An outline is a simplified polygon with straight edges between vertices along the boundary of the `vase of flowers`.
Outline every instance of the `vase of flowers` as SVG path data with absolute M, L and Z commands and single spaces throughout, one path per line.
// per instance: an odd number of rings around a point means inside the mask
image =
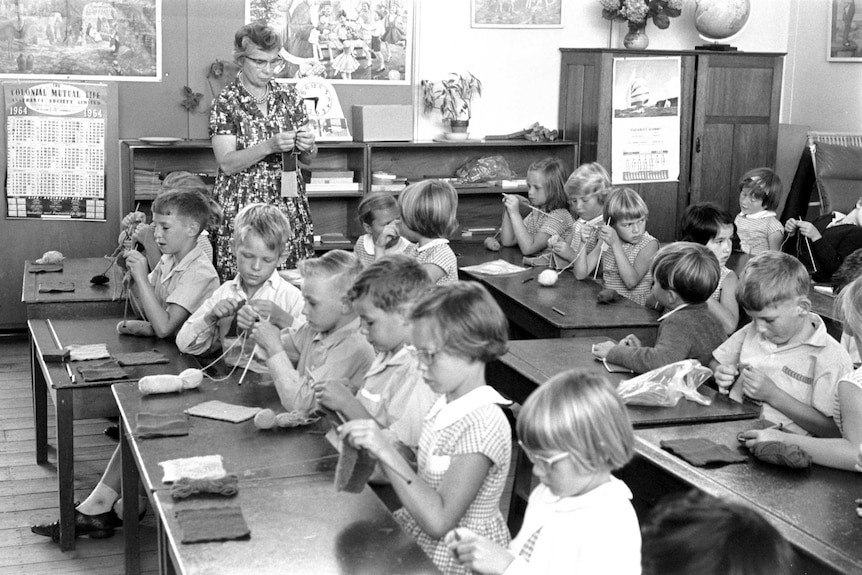
M 624 46 L 629 49 L 645 49 L 650 41 L 645 32 L 646 24 L 650 19 L 659 30 L 669 28 L 670 18 L 678 17 L 681 13 L 683 0 L 599 0 L 602 6 L 602 15 L 605 19 L 627 23 L 629 30 L 624 39 Z

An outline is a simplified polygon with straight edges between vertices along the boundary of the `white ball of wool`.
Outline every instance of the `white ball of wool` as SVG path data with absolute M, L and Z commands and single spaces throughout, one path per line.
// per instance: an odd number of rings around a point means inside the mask
M 537 279 L 540 285 L 545 286 L 553 286 L 557 282 L 558 278 L 558 273 L 553 270 L 547 269 L 540 273 Z

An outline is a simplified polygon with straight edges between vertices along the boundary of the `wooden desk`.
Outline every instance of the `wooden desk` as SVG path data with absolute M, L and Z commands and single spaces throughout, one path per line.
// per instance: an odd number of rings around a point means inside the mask
M 140 572 L 137 511 L 136 486 L 140 477 L 158 515 L 160 572 L 170 572 L 169 563 L 181 574 L 228 572 L 242 565 L 243 572 L 354 572 L 361 564 L 368 573 L 438 573 L 437 569 L 409 535 L 402 530 L 370 488 L 358 494 L 337 493 L 333 483 L 337 453 L 320 432 L 325 426 L 269 431 L 258 431 L 251 420 L 237 424 L 191 416 L 189 436 L 160 439 L 142 440 L 129 433 L 138 413 L 177 413 L 200 402 L 216 399 L 234 404 L 280 409 L 275 388 L 256 383 L 259 376 L 248 374 L 242 386 L 236 384 L 238 375 L 225 382 L 204 381 L 199 389 L 176 394 L 142 396 L 133 384 L 115 384 L 112 389 L 120 410 L 123 429 L 121 444 L 123 463 L 124 527 L 127 574 Z M 185 545 L 180 542 L 174 509 L 196 502 L 174 503 L 161 479 L 163 474 L 158 461 L 211 454 L 222 454 L 226 470 L 240 476 L 239 502 L 252 533 L 249 541 Z
M 569 269 L 561 275 L 553 287 L 541 287 L 535 279 L 544 268 L 530 268 L 524 272 L 502 276 L 493 276 L 465 271 L 460 271 L 461 277 L 482 282 L 489 289 L 513 326 L 530 338 L 553 338 L 598 335 L 619 339 L 633 332 L 647 345 L 655 341 L 658 313 L 623 298 L 612 304 L 599 304 L 595 298 L 603 286 L 591 279 L 577 281 Z M 518 248 L 504 248 L 498 252 L 487 251 L 479 242 L 458 242 L 451 246 L 458 255 L 459 267 L 474 265 L 498 259 L 521 265 L 522 256 Z M 552 308 L 562 311 L 566 315 L 561 315 Z M 526 278 L 535 278 L 525 283 Z
M 748 463 L 712 468 L 694 467 L 660 448 L 660 440 L 705 437 L 745 454 L 749 451 L 737 442 L 737 434 L 752 427 L 751 422 L 732 421 L 705 425 L 668 427 L 636 430 L 636 459 L 623 470 L 627 483 L 637 498 L 643 498 L 652 502 L 671 491 L 695 487 L 711 494 L 752 507 L 778 528 L 799 553 L 803 564 L 797 573 L 862 573 L 862 519 L 857 518 L 855 499 L 862 496 L 862 484 L 858 474 L 814 465 L 809 471 L 794 470 L 761 462 L 750 456 Z
M 122 284 L 123 272 L 115 265 L 106 274 L 110 281 L 104 285 L 95 285 L 90 282 L 91 277 L 104 273 L 111 261 L 103 257 L 64 260 L 63 272 L 30 273 L 31 261 L 25 262 L 21 301 L 26 305 L 28 319 L 74 319 L 84 317 L 122 317 L 124 305 L 122 294 Z M 75 291 L 42 293 L 38 291 L 40 283 L 51 283 L 61 281 L 74 283 Z
M 591 345 L 606 338 L 588 337 L 577 338 L 510 341 L 508 353 L 498 360 L 489 364 L 486 369 L 486 381 L 505 395 L 522 404 L 532 391 L 551 377 L 565 370 L 574 368 L 603 376 L 615 383 L 630 378 L 632 374 L 608 373 L 603 364 L 595 360 L 591 352 Z M 644 428 L 757 418 L 760 411 L 759 407 L 749 403 L 739 404 L 718 393 L 710 387 L 702 386 L 698 390 L 712 401 L 711 406 L 705 406 L 683 399 L 674 407 L 627 406 L 633 428 Z M 532 465 L 528 458 L 519 450 L 516 461 L 514 480 L 509 510 L 508 525 L 512 533 L 517 533 L 522 521 L 528 498 L 533 486 Z
M 31 376 L 36 444 L 36 463 L 47 463 L 47 397 L 49 393 L 55 407 L 57 434 L 57 455 L 60 519 L 60 545 L 63 550 L 74 549 L 74 443 L 73 420 L 116 415 L 117 410 L 110 391 L 111 381 L 99 382 L 84 382 L 75 369 L 80 362 L 46 363 L 42 352 L 70 344 L 105 343 L 110 353 L 133 352 L 158 349 L 172 360 L 169 364 L 133 366 L 124 368 L 130 376 L 129 381 L 135 381 L 145 375 L 163 373 L 176 373 L 197 364 L 191 356 L 180 356 L 172 342 L 157 339 L 117 335 L 116 325 L 122 318 L 111 318 L 62 320 L 30 319 L 28 323 L 31 346 Z M 75 376 L 75 382 L 70 380 L 67 365 Z M 59 347 L 51 331 L 52 325 L 60 343 Z
M 812 286 L 809 295 L 812 305 L 812 311 L 820 315 L 823 320 L 829 334 L 833 336 L 835 339 L 840 341 L 843 329 L 841 324 L 835 312 L 834 307 L 836 297 L 831 294 L 825 294 L 818 291 Z

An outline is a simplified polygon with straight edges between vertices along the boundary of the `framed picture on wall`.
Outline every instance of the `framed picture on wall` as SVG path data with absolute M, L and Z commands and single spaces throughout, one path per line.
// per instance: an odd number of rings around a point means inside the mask
M 471 0 L 471 27 L 476 28 L 562 28 L 562 0 Z
M 246 22 L 264 20 L 281 34 L 289 64 L 279 76 L 286 78 L 321 77 L 335 83 L 371 83 L 410 84 L 412 77 L 413 52 L 415 48 L 415 0 L 246 0 Z
M 829 26 L 827 52 L 827 61 L 834 62 L 851 62 L 862 63 L 862 2 L 858 8 L 856 0 L 831 0 L 829 11 Z

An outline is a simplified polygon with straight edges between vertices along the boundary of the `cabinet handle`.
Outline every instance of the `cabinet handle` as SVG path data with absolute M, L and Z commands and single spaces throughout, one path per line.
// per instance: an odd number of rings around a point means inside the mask
M 695 149 L 696 153 L 700 153 L 701 149 L 701 144 L 700 137 L 697 137 L 696 140 L 695 145 Z

